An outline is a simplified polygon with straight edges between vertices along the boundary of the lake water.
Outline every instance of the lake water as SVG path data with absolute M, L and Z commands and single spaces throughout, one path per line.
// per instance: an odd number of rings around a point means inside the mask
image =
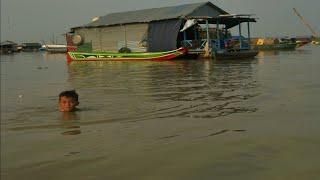
M 77 62 L 67 65 L 64 54 L 22 53 L 1 56 L 1 179 L 24 179 L 55 180 L 86 179 L 174 180 L 178 179 L 189 180 L 231 180 L 235 179 L 248 180 L 284 180 L 320 179 L 320 46 L 307 46 L 295 51 L 280 51 L 260 52 L 256 59 L 236 61 L 182 60 L 171 62 Z M 59 92 L 74 88 L 80 95 L 80 111 L 73 113 L 60 113 L 57 107 Z

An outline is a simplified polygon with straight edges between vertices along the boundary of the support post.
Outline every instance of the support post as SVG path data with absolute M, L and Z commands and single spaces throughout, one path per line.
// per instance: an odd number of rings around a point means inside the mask
M 224 39 L 225 38 L 229 37 L 227 36 L 228 34 L 228 30 L 226 26 L 225 27 Z
M 209 23 L 207 18 L 206 20 L 206 29 L 207 33 L 206 31 L 207 35 L 207 42 L 205 48 L 205 53 L 204 57 L 210 57 L 212 55 L 211 52 L 210 38 L 209 35 L 210 37 L 209 32 Z
M 247 24 L 248 32 L 248 48 L 251 49 L 251 38 L 250 27 L 250 23 L 248 20 Z
M 125 45 L 126 49 L 127 47 L 127 36 L 126 29 L 126 25 L 124 25 L 124 31 Z
M 183 31 L 183 45 L 186 46 L 187 44 L 186 39 L 187 41 L 187 36 L 186 31 Z
M 217 43 L 217 49 L 220 50 L 221 50 L 220 38 L 219 27 L 219 19 L 217 19 L 216 24 L 216 31 L 217 41 L 218 45 Z
M 102 34 L 101 29 L 103 28 L 98 28 L 99 30 L 98 29 L 99 35 L 99 46 L 101 52 L 102 50 Z M 91 43 L 92 45 L 92 42 Z
M 242 49 L 242 36 L 241 27 L 241 23 L 239 20 L 239 39 L 240 47 L 238 48 Z
M 209 23 L 207 18 L 206 20 L 206 27 L 207 39 L 207 43 L 210 43 L 209 30 Z
M 193 26 L 194 32 L 194 36 L 195 38 L 193 39 L 198 40 L 197 31 L 196 26 Z

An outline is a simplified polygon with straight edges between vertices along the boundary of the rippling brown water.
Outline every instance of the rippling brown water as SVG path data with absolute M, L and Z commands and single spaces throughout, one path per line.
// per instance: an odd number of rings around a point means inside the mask
M 320 167 L 318 151 L 320 150 L 320 100 L 320 74 L 319 47 L 309 46 L 296 51 L 261 52 L 256 59 L 240 61 L 181 60 L 172 62 L 95 62 L 66 64 L 64 55 L 54 55 L 38 53 L 22 53 L 11 56 L 1 56 L 1 177 L 6 179 L 61 179 L 222 179 L 316 179 L 320 177 Z M 57 108 L 58 94 L 65 89 L 76 89 L 80 96 L 80 111 L 73 113 L 59 113 Z

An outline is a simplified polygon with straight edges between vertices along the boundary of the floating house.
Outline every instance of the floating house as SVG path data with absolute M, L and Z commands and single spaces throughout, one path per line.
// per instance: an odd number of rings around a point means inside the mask
M 36 43 L 31 42 L 27 43 L 23 43 L 21 44 L 22 46 L 22 51 L 29 52 L 35 51 L 39 51 L 39 49 L 43 46 L 39 43 Z
M 219 52 L 227 46 L 226 39 L 228 38 L 233 40 L 233 42 L 237 41 L 238 49 L 250 49 L 250 22 L 256 22 L 255 19 L 250 17 L 252 15 L 236 15 L 230 14 L 210 2 L 198 3 L 167 7 L 148 9 L 133 11 L 108 14 L 104 16 L 94 18 L 90 23 L 84 25 L 71 28 L 70 32 L 66 36 L 68 47 L 73 47 L 80 51 L 118 51 L 124 48 L 134 52 L 153 52 L 166 51 L 176 49 L 182 46 L 189 48 L 190 52 L 203 53 L 206 46 L 213 52 Z M 243 38 L 241 23 L 247 22 L 248 31 L 247 32 L 248 38 Z M 232 37 L 229 30 L 239 24 L 239 36 Z
M 15 52 L 18 52 L 18 44 L 14 42 L 10 41 L 3 41 L 5 42 L 1 42 L 0 45 L 0 54 L 11 54 Z

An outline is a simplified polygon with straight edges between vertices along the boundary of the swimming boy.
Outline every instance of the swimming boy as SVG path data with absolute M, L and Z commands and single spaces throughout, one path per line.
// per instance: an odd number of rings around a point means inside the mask
M 64 91 L 59 94 L 59 110 L 62 112 L 72 112 L 78 110 L 76 107 L 78 104 L 79 106 L 78 95 L 75 91 L 76 90 L 72 90 L 70 91 Z

